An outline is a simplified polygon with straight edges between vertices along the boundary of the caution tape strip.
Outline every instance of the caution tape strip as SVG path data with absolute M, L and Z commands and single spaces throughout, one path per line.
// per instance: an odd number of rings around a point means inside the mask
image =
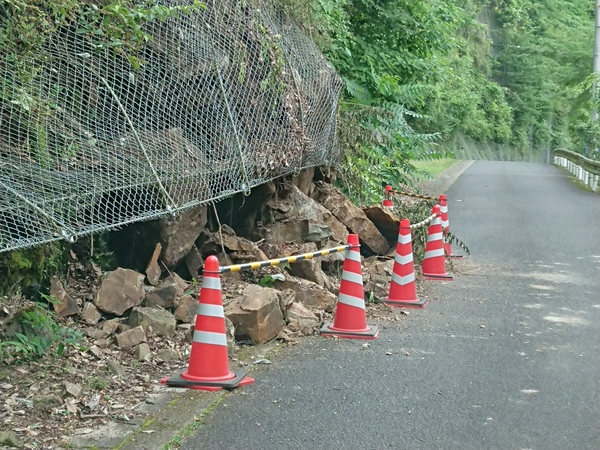
M 431 216 L 424 220 L 420 222 L 415 224 L 411 224 L 410 227 L 411 230 L 416 229 L 422 226 L 429 224 L 432 220 L 436 218 L 436 214 L 432 214 Z
M 323 256 L 344 251 L 353 248 L 358 248 L 358 246 L 347 244 L 345 245 L 336 247 L 315 252 L 302 254 L 288 257 L 268 260 L 243 264 L 224 266 L 219 268 L 219 273 L 236 272 L 244 270 L 254 270 L 259 268 L 278 265 L 288 263 L 293 263 L 304 260 L 308 260 L 316 257 Z
M 431 196 L 421 195 L 406 192 L 395 190 L 390 191 L 395 194 L 417 198 L 425 199 L 430 200 L 437 200 L 437 198 Z

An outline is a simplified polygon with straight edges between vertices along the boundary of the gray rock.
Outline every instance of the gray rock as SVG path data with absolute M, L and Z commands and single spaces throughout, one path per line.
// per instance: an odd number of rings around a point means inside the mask
M 154 286 L 158 285 L 162 271 L 158 262 L 159 257 L 162 250 L 162 245 L 159 243 L 157 243 L 154 250 L 153 254 L 150 260 L 146 269 L 146 277 L 149 283 Z
M 300 303 L 293 303 L 287 311 L 287 315 L 288 321 L 287 328 L 293 332 L 295 331 L 299 331 L 304 335 L 311 335 L 320 326 L 320 321 L 318 317 Z
M 168 348 L 164 349 L 162 349 L 158 352 L 156 356 L 157 360 L 165 362 L 169 362 L 176 361 L 181 359 L 181 354 L 180 356 L 179 352 L 174 349 Z
M 146 335 L 144 330 L 141 326 L 137 326 L 115 336 L 115 341 L 118 347 L 123 348 L 130 348 L 135 346 L 141 343 L 146 341 Z
M 277 280 L 273 285 L 274 288 L 281 290 L 290 289 L 295 292 L 295 301 L 302 304 L 311 311 L 320 312 L 320 311 L 333 312 L 337 299 L 336 295 L 315 283 L 290 276 L 286 276 L 286 280 L 282 282 Z
M 189 252 L 187 254 L 185 260 L 185 264 L 191 276 L 196 279 L 200 278 L 201 273 L 201 269 L 204 265 L 204 261 L 196 245 L 193 245 Z
M 185 210 L 173 218 L 170 217 L 162 219 L 159 222 L 161 243 L 163 248 L 160 259 L 169 269 L 173 268 L 185 258 L 204 228 L 207 220 L 207 210 L 206 205 Z
M 55 406 L 59 406 L 63 404 L 63 399 L 59 395 L 53 394 L 47 394 L 43 395 L 37 395 L 32 398 L 33 406 L 37 408 L 43 408 Z
M 140 304 L 143 300 L 145 295 L 145 291 L 143 283 L 144 275 L 129 269 L 118 268 L 114 271 L 108 273 L 106 277 L 102 282 L 95 299 L 95 305 L 101 310 L 108 313 L 116 315 L 121 315 L 127 310 Z
M 197 314 L 199 303 L 198 299 L 196 297 L 189 295 L 184 295 L 180 300 L 174 312 L 174 316 L 176 320 L 181 322 L 188 323 L 192 323 L 195 319 Z
M 308 259 L 291 264 L 289 270 L 292 275 L 314 282 L 320 286 L 324 286 L 325 281 L 320 258 L 315 258 L 311 259 Z M 298 247 L 298 254 L 307 253 L 311 253 L 317 251 L 317 246 L 313 243 L 307 243 Z M 286 254 L 285 254 L 281 256 L 291 256 Z
M 150 348 L 148 344 L 146 343 L 141 343 L 135 347 L 135 356 L 138 361 L 150 361 L 152 358 L 152 353 Z
M 80 319 L 84 322 L 91 325 L 98 323 L 102 316 L 97 307 L 91 302 L 86 302 L 83 307 L 82 311 L 80 314 Z
M 145 330 L 151 328 L 153 332 L 161 336 L 167 337 L 171 337 L 174 335 L 176 328 L 176 321 L 174 316 L 168 311 L 162 309 L 147 307 L 139 307 L 132 310 L 129 320 L 129 324 L 133 327 L 141 326 Z
M 56 313 L 63 317 L 74 315 L 79 313 L 79 308 L 76 301 L 67 293 L 61 281 L 56 276 L 51 278 L 50 294 L 55 300 L 53 306 Z
M 177 284 L 172 281 L 165 280 L 160 286 L 151 290 L 146 293 L 145 306 L 152 307 L 159 306 L 163 308 L 170 308 L 174 307 L 177 298 L 180 290 Z
M 64 388 L 65 396 L 69 396 L 74 398 L 78 398 L 82 391 L 82 386 L 78 384 L 69 382 L 64 380 L 63 384 Z
M 107 363 L 107 369 L 112 373 L 119 376 L 124 376 L 126 373 L 125 368 L 118 362 L 114 360 L 108 360 Z
M 313 194 L 316 200 L 326 208 L 342 223 L 353 233 L 358 235 L 362 243 L 374 254 L 382 255 L 386 253 L 390 246 L 387 241 L 374 224 L 368 218 L 364 212 L 356 206 L 347 198 L 343 194 L 340 190 L 324 182 L 319 182 Z
M 371 294 L 378 299 L 382 299 L 386 297 L 389 292 L 389 284 L 391 279 L 394 261 L 392 258 L 384 258 L 373 256 L 365 260 L 363 267 L 363 283 L 365 292 Z
M 368 218 L 377 228 L 387 240 L 389 244 L 395 247 L 399 232 L 400 219 L 390 210 L 379 205 L 375 205 L 370 207 L 362 208 Z
M 301 192 L 305 195 L 309 196 L 313 188 L 313 180 L 315 171 L 314 167 L 301 170 L 299 174 L 292 176 L 292 182 L 298 189 Z
M 235 335 L 237 340 L 249 340 L 257 344 L 261 344 L 275 338 L 285 326 L 282 312 L 280 308 L 280 300 L 278 291 L 271 288 L 263 288 L 257 285 L 247 285 L 243 291 L 242 297 L 234 300 L 225 307 L 225 314 L 235 326 Z
M 115 333 L 119 327 L 120 323 L 118 320 L 110 320 L 108 321 L 107 321 L 103 324 L 101 329 L 109 335 Z

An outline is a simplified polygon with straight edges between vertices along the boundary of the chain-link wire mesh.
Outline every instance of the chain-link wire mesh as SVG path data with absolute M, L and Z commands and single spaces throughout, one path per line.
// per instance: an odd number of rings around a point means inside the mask
M 258 1 L 215 0 L 206 2 L 207 10 L 149 23 L 146 30 L 152 37 L 139 52 L 143 65 L 135 71 L 126 59 L 109 51 L 98 51 L 72 29 L 62 29 L 47 39 L 43 54 L 34 60 L 17 61 L 9 54 L 0 54 L 0 252 L 114 228 L 131 222 L 154 219 L 176 211 L 246 191 L 269 180 L 310 166 L 334 164 L 339 158 L 335 135 L 337 103 L 343 83 L 307 36 L 268 5 Z M 173 0 L 162 2 L 169 5 L 191 3 Z

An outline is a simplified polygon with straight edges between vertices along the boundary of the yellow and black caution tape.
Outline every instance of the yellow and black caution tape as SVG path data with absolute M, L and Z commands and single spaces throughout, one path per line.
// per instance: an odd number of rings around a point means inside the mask
M 437 198 L 430 196 L 425 195 L 421 195 L 400 191 L 394 189 L 394 190 L 390 191 L 395 194 L 412 197 L 430 200 L 437 200 Z
M 436 216 L 436 214 L 432 214 L 431 216 L 424 220 L 420 222 L 415 224 L 411 224 L 410 227 L 411 230 L 416 229 L 422 226 L 429 224 Z
M 304 260 L 308 260 L 317 257 L 344 251 L 354 247 L 353 245 L 348 244 L 336 247 L 315 252 L 296 255 L 284 258 L 273 259 L 264 261 L 219 267 L 219 273 L 236 272 L 244 270 L 253 270 L 264 267 L 281 265 L 279 264 L 293 263 Z

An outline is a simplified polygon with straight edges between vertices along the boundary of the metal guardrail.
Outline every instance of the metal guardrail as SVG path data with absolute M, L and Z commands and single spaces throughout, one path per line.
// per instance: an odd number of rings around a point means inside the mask
M 591 160 L 580 154 L 564 149 L 555 149 L 553 153 L 553 163 L 561 167 L 565 168 L 591 189 L 595 191 L 598 189 L 600 181 L 600 161 Z

